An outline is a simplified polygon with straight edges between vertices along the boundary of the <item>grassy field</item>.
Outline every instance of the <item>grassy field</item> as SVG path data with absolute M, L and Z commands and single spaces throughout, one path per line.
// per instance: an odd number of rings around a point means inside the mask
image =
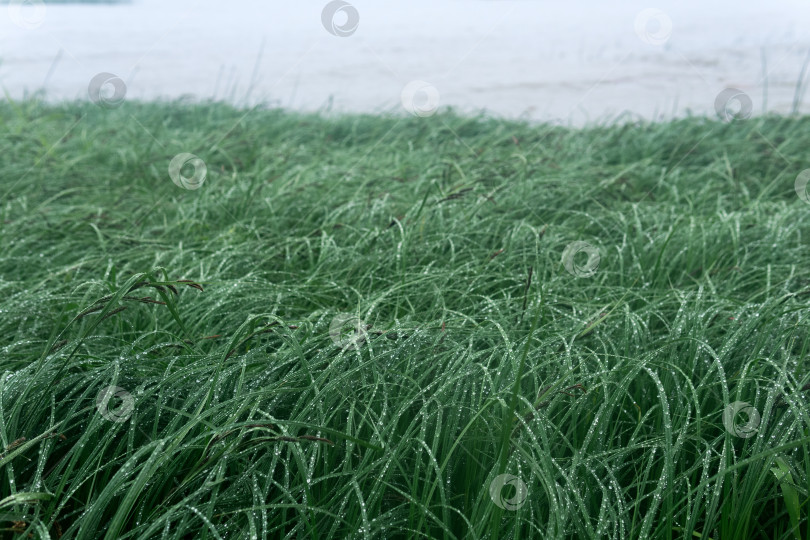
M 579 130 L 441 113 L 433 117 L 323 116 L 209 105 L 126 103 L 112 110 L 84 103 L 5 102 L 0 108 L 0 191 L 3 195 L 0 236 L 0 535 L 16 538 L 516 538 L 809 538 L 810 382 L 810 209 L 793 188 L 798 174 L 810 166 L 810 118 L 758 118 L 727 123 L 695 117 L 663 124 L 597 126 Z M 199 156 L 208 173 L 189 182 L 169 172 L 170 161 L 182 152 Z

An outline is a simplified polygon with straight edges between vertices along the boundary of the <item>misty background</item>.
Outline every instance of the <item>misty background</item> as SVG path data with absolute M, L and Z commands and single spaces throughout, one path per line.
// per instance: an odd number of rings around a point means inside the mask
M 715 115 L 715 98 L 728 86 L 738 89 L 750 97 L 754 114 L 809 109 L 803 98 L 810 41 L 810 2 L 804 1 L 680 3 L 518 0 L 482 0 L 350 1 L 360 20 L 354 29 L 343 37 L 331 34 L 321 18 L 327 1 L 134 0 L 122 3 L 13 3 L 0 6 L 0 86 L 13 100 L 38 91 L 48 100 L 87 99 L 89 81 L 100 72 L 112 73 L 126 82 L 126 99 L 164 99 L 223 100 L 246 107 L 261 103 L 295 109 L 358 112 L 402 111 L 402 90 L 410 81 L 425 81 L 434 87 L 440 107 L 451 106 L 464 113 L 488 112 L 497 115 L 577 124 L 620 118 L 666 119 L 691 113 Z M 642 10 L 665 14 L 639 27 Z M 336 12 L 333 23 L 341 28 L 350 14 Z

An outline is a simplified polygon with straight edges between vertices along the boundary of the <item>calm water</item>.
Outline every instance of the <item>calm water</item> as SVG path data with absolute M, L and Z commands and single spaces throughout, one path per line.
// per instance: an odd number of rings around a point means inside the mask
M 665 118 L 686 113 L 714 114 L 715 98 L 725 87 L 735 87 L 750 96 L 754 115 L 762 111 L 767 72 L 767 109 L 789 112 L 800 71 L 810 47 L 810 1 L 739 2 L 716 0 L 710 8 L 673 2 L 654 3 L 669 19 L 654 18 L 637 33 L 635 25 L 639 12 L 651 6 L 645 2 L 595 2 L 451 0 L 352 1 L 360 20 L 355 32 L 345 38 L 331 35 L 322 25 L 323 0 L 272 1 L 250 0 L 228 3 L 221 0 L 136 0 L 126 5 L 47 5 L 43 11 L 27 7 L 17 12 L 0 5 L 0 85 L 14 97 L 43 88 L 50 99 L 87 98 L 89 81 L 100 72 L 114 73 L 126 82 L 127 98 L 175 97 L 185 95 L 249 104 L 262 101 L 307 111 L 324 107 L 349 111 L 402 110 L 402 89 L 412 80 L 424 80 L 436 89 L 416 97 L 427 108 L 431 99 L 469 112 L 484 109 L 500 115 L 559 120 L 576 123 L 613 117 L 624 111 L 647 118 Z M 337 13 L 336 24 L 349 22 L 347 13 Z

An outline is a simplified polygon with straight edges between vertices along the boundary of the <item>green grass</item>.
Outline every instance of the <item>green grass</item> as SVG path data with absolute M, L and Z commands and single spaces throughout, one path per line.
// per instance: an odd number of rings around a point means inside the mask
M 0 520 L 5 535 L 62 538 L 760 538 L 809 538 L 810 427 L 808 349 L 810 342 L 810 207 L 795 194 L 794 179 L 810 165 L 810 118 L 765 117 L 727 123 L 693 117 L 668 123 L 595 126 L 580 130 L 442 113 L 432 117 L 323 116 L 212 105 L 126 103 L 111 111 L 82 103 L 47 105 L 31 100 L 0 105 L 0 220 Z M 169 161 L 183 151 L 205 160 L 208 176 L 199 190 L 180 189 L 168 176 Z M 525 502 L 503 510 L 490 498 L 490 485 L 499 474 L 516 475 L 527 487 Z M 755 433 L 724 428 L 723 411 L 736 401 L 749 403 L 761 416 Z M 585 267 L 586 253 L 574 257 L 575 275 L 561 262 L 566 246 L 579 240 L 599 251 L 599 267 Z M 127 392 L 110 401 L 113 417 L 96 400 L 111 385 Z M 341 316 L 360 318 L 336 333 Z M 508 500 L 519 491 L 513 483 L 499 493 Z

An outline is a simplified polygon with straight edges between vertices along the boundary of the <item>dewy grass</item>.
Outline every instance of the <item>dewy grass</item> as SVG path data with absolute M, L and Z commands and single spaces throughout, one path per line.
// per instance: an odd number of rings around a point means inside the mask
M 725 123 L 700 118 L 571 129 L 441 113 L 430 117 L 308 115 L 261 109 L 250 112 L 217 104 L 127 103 L 110 110 L 80 103 L 46 105 L 30 100 L 0 105 L 0 220 L 0 520 L 4 536 L 65 538 L 713 538 L 808 538 L 810 257 L 810 208 L 793 189 L 798 174 L 809 167 L 810 119 L 767 117 Z M 194 182 L 172 182 L 167 167 L 179 153 L 193 154 L 205 163 L 205 177 L 189 165 L 179 170 Z

